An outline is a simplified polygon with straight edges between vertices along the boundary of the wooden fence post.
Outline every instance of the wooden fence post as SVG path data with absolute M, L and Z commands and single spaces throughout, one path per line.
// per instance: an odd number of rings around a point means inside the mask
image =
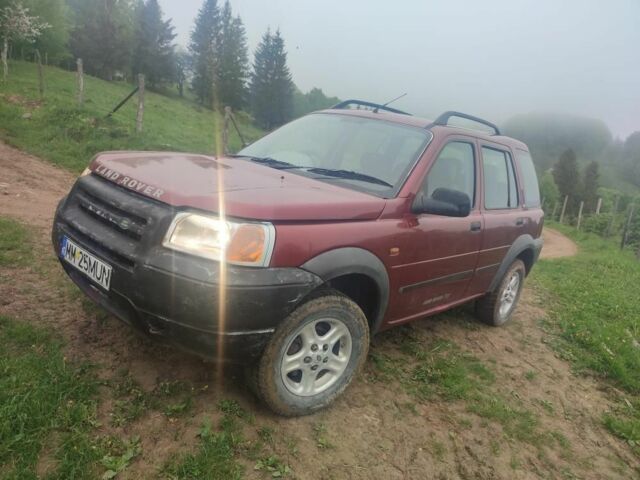
M 624 228 L 622 235 L 621 243 L 620 247 L 621 251 L 625 246 L 627 242 L 630 225 L 633 218 L 634 210 L 634 205 L 632 204 L 629 209 L 629 213 Z
M 564 200 L 563 205 L 560 216 L 559 223 L 562 224 L 563 222 L 564 217 L 568 201 L 569 196 L 567 195 L 566 195 Z
M 38 75 L 39 93 L 41 100 L 44 96 L 44 76 L 42 62 L 41 55 L 38 49 L 36 49 L 35 52 L 35 56 L 37 63 L 38 71 Z
M 136 122 L 136 130 L 139 134 L 143 132 L 144 106 L 145 80 L 144 74 L 138 74 L 138 106 Z
M 223 154 L 229 154 L 229 126 L 231 114 L 231 106 L 225 106 L 224 111 L 224 117 L 222 137 L 223 145 Z
M 582 218 L 582 214 L 584 205 L 584 201 L 581 201 L 580 203 L 578 216 L 577 225 L 577 230 L 581 230 L 580 229 Z
M 556 216 L 558 204 L 558 202 L 555 202 L 554 205 L 552 213 L 550 218 L 553 220 Z
M 600 212 L 602 204 L 602 199 L 603 198 L 599 197 L 597 203 L 595 214 L 598 215 L 600 214 Z
M 84 101 L 84 80 L 83 65 L 83 61 L 80 57 L 77 60 L 77 85 L 78 93 L 77 91 L 78 102 L 79 106 L 82 106 Z
M 611 215 L 611 216 L 606 232 L 606 237 L 610 237 L 613 226 L 619 203 L 620 197 L 616 195 L 616 198 Z
M 0 54 L 1 59 L 3 68 L 3 81 L 6 81 L 8 74 L 8 51 L 9 47 L 8 38 L 4 36 L 2 47 Z

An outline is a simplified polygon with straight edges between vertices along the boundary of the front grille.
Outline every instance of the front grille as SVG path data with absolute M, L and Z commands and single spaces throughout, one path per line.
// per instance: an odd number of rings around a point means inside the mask
M 133 192 L 127 190 L 95 175 L 90 175 L 80 178 L 68 198 L 60 215 L 71 235 L 106 260 L 113 262 L 129 270 L 133 269 L 146 249 L 159 240 L 171 221 L 173 213 L 171 207 Z
M 113 205 L 108 204 L 93 195 L 84 188 L 80 188 L 77 194 L 79 205 L 84 211 L 97 220 L 103 223 L 108 227 L 113 228 L 130 237 L 136 240 L 140 240 L 143 235 L 147 220 L 138 216 L 133 213 L 125 211 Z

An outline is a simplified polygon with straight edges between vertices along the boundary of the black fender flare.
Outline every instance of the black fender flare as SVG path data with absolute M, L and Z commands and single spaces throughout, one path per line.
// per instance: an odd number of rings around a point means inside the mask
M 508 269 L 518 256 L 527 250 L 531 250 L 533 254 L 533 264 L 537 261 L 539 255 L 543 244 L 542 238 L 534 238 L 528 234 L 523 234 L 516 239 L 513 243 L 503 259 L 489 287 L 488 291 L 491 292 L 495 290 Z
M 304 263 L 301 268 L 315 274 L 325 282 L 344 275 L 353 274 L 361 274 L 371 278 L 377 287 L 379 295 L 379 304 L 371 326 L 371 334 L 376 333 L 379 328 L 386 313 L 389 299 L 389 277 L 385 266 L 377 256 L 365 249 L 354 247 L 344 247 L 322 253 Z

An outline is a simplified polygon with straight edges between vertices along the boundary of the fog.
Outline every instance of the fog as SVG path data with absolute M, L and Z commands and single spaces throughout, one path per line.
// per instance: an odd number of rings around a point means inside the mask
M 266 28 L 281 28 L 289 54 L 289 65 L 296 85 L 304 91 L 314 87 L 322 88 L 327 95 L 384 102 L 406 92 L 407 96 L 393 105 L 419 115 L 433 118 L 443 110 L 456 109 L 501 122 L 515 114 L 536 111 L 569 113 L 604 119 L 615 135 L 624 137 L 640 127 L 640 0 L 566 0 L 536 0 L 436 1 L 416 0 L 389 1 L 357 0 L 231 0 L 232 8 L 244 21 L 252 54 Z M 164 12 L 174 20 L 180 44 L 187 46 L 192 23 L 203 0 L 161 0 Z

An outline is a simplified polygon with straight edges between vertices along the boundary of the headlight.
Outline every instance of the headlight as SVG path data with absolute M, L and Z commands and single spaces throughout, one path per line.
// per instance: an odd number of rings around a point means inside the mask
M 80 178 L 88 175 L 92 173 L 92 172 L 88 166 L 87 169 L 86 167 L 82 173 L 81 172 Z
M 163 244 L 167 248 L 218 261 L 225 259 L 228 263 L 250 266 L 263 267 L 269 264 L 275 241 L 275 230 L 272 224 L 264 223 L 240 223 L 229 221 L 224 221 L 218 218 L 192 213 L 180 213 L 174 219 L 165 237 Z

